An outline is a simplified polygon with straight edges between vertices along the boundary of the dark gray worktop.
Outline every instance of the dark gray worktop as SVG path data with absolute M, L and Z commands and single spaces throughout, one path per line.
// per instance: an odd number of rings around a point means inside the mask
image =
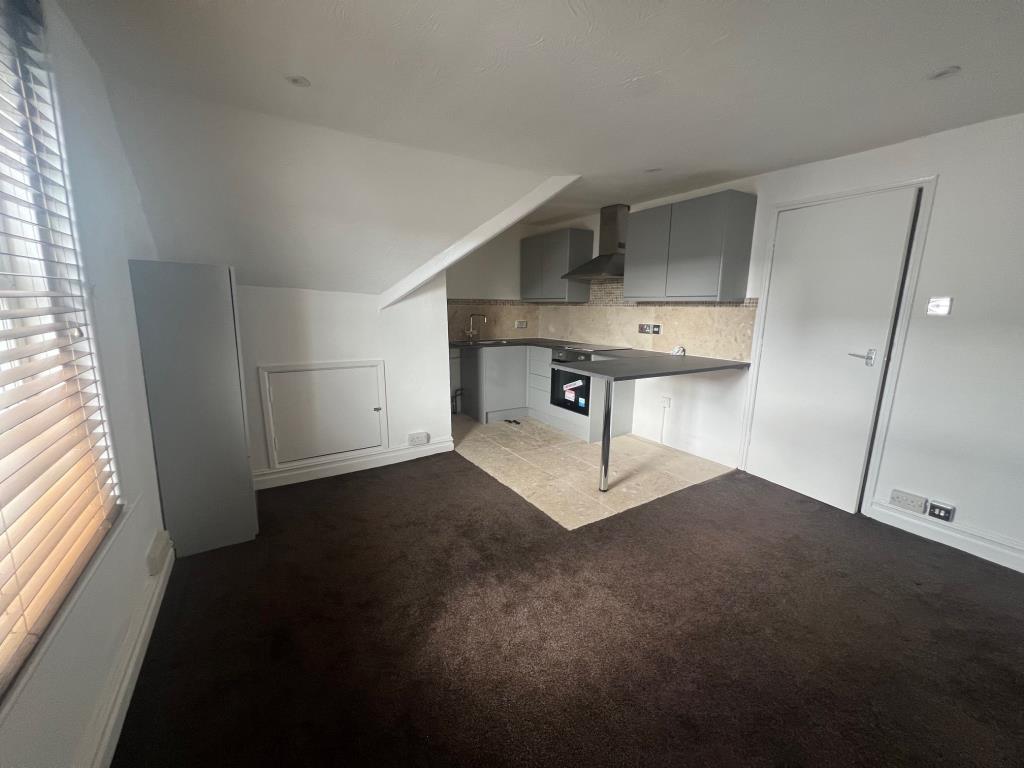
M 684 355 L 674 355 L 663 353 L 646 354 L 639 356 L 624 356 L 612 352 L 603 354 L 614 359 L 596 361 L 553 362 L 552 367 L 597 378 L 621 381 L 701 373 L 735 369 L 740 370 L 749 368 L 749 362 L 727 360 Z
M 479 348 L 499 346 L 533 346 L 547 348 L 574 348 L 583 351 L 605 352 L 611 350 L 618 350 L 622 347 L 594 344 L 586 342 L 581 342 L 534 337 L 526 338 L 491 339 L 472 341 L 449 341 L 449 348 Z
M 535 346 L 549 348 L 575 348 L 594 352 L 607 359 L 588 361 L 552 361 L 552 367 L 593 377 L 621 381 L 710 372 L 722 370 L 742 370 L 751 367 L 749 362 L 690 356 L 683 356 L 648 350 L 642 350 L 579 342 L 541 338 L 517 338 L 469 342 L 463 341 L 450 341 L 449 346 L 455 348 L 482 348 L 490 346 Z

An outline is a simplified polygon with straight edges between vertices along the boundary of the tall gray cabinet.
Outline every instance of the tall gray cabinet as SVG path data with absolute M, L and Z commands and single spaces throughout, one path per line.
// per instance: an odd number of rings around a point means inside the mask
M 745 299 L 757 196 L 733 190 L 726 191 L 630 214 L 624 278 L 624 297 L 636 300 L 714 301 L 736 301 Z
M 253 539 L 257 532 L 257 514 L 243 418 L 243 404 L 234 309 L 233 283 L 228 267 L 155 261 L 130 261 L 130 269 L 164 522 L 180 557 Z
M 567 228 L 525 238 L 520 241 L 521 273 L 521 298 L 528 301 L 575 302 L 586 302 L 589 297 L 589 283 L 562 279 L 562 275 L 593 258 L 593 241 L 594 233 L 590 230 Z

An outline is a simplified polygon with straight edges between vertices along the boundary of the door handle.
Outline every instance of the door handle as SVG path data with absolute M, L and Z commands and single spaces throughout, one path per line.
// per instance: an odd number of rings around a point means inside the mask
M 865 366 L 870 367 L 874 365 L 877 353 L 877 349 L 868 349 L 866 354 L 851 353 L 847 353 L 849 356 L 865 360 Z

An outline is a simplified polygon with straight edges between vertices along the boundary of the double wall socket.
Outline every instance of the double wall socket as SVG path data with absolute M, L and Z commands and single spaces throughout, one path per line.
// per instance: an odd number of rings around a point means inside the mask
M 528 327 L 528 320 L 516 320 L 513 326 L 517 329 L 524 329 Z
M 641 334 L 661 334 L 661 324 L 639 324 L 638 332 Z
M 937 519 L 946 522 L 952 521 L 955 511 L 955 506 L 946 503 L 928 499 L 919 495 L 897 489 L 893 489 L 890 494 L 890 504 L 905 510 Z
M 924 515 L 926 513 L 928 500 L 924 497 L 919 495 L 897 489 L 892 489 L 890 496 L 890 503 L 895 506 L 905 510 Z
M 412 446 L 427 445 L 430 441 L 430 435 L 426 432 L 414 432 L 408 434 L 408 444 Z

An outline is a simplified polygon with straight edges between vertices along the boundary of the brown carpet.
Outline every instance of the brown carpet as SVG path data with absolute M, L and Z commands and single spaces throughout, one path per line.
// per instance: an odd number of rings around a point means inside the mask
M 383 468 L 259 493 L 261 533 L 257 541 L 181 560 L 176 564 L 114 761 L 115 766 L 657 766 L 1020 766 L 1024 760 L 1024 576 L 861 517 L 854 517 L 738 471 L 570 533 L 455 453 Z

